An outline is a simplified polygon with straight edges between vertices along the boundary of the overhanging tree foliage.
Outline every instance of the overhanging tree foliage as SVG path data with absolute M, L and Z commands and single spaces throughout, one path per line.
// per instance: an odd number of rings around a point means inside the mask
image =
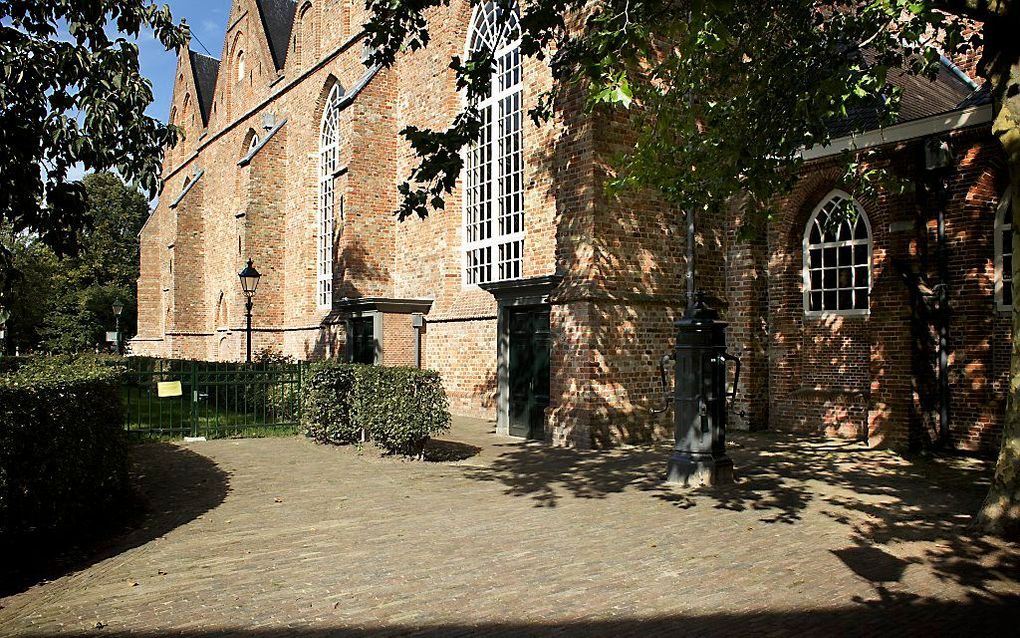
M 150 0 L 0 0 L 0 223 L 19 233 L 33 233 L 60 254 L 75 250 L 78 232 L 89 224 L 83 187 L 79 181 L 68 181 L 68 172 L 77 165 L 89 171 L 113 170 L 153 195 L 157 189 L 164 149 L 178 141 L 178 130 L 144 114 L 153 99 L 150 82 L 140 74 L 136 38 L 143 29 L 151 30 L 158 41 L 170 51 L 187 43 L 187 27 L 175 24 L 168 7 L 159 7 Z M 9 269 L 9 254 L 0 250 L 0 285 Z
M 932 77 L 942 54 L 962 53 L 976 42 L 964 38 L 965 18 L 985 21 L 984 73 L 992 85 L 997 116 L 994 130 L 1007 152 L 1014 189 L 1020 177 L 1020 42 L 1016 3 L 1003 0 L 864 0 L 841 2 L 806 0 L 533 0 L 521 6 L 521 49 L 524 54 L 548 60 L 558 91 L 571 86 L 586 92 L 588 108 L 633 108 L 628 115 L 637 130 L 637 141 L 616 163 L 616 174 L 609 187 L 648 187 L 682 211 L 717 210 L 738 194 L 744 195 L 751 224 L 768 224 L 776 198 L 789 189 L 802 162 L 800 150 L 830 140 L 830 124 L 858 108 L 874 109 L 884 123 L 894 120 L 900 96 L 886 81 L 893 68 Z M 491 52 L 483 49 L 466 61 L 455 57 L 450 62 L 469 104 L 447 130 L 406 129 L 402 132 L 422 160 L 403 186 L 398 217 L 425 216 L 442 205 L 462 171 L 461 150 L 479 135 L 479 115 L 470 105 L 484 94 L 494 61 Z M 1020 523 L 1020 405 L 1012 399 L 1020 385 L 1020 313 L 1015 308 L 1013 364 L 1003 446 L 994 484 L 978 523 L 988 531 L 1015 532 Z M 450 0 L 367 0 L 373 15 L 366 28 L 376 63 L 392 64 L 403 50 L 418 50 L 429 43 L 427 13 Z M 555 95 L 545 95 L 532 115 L 538 120 L 549 117 Z M 1014 195 L 1014 224 L 1020 224 L 1020 197 Z M 500 11 L 507 12 L 513 0 L 495 0 Z M 856 170 L 855 157 L 845 156 L 847 171 Z

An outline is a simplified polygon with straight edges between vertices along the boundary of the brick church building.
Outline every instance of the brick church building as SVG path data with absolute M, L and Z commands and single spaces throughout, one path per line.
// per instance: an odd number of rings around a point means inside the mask
M 179 56 L 170 121 L 186 131 L 186 139 L 165 156 L 163 194 L 141 233 L 138 335 L 130 342 L 134 354 L 237 361 L 244 353 L 244 301 L 236 274 L 250 257 L 263 275 L 254 303 L 254 349 L 304 359 L 331 357 L 384 365 L 419 365 L 440 371 L 455 413 L 494 419 L 502 432 L 584 447 L 669 436 L 672 416 L 651 411 L 663 403 L 656 365 L 674 343 L 674 325 L 686 304 L 685 219 L 650 196 L 608 197 L 603 189 L 609 160 L 629 138 L 624 124 L 583 110 L 579 97 L 560 97 L 554 121 L 538 127 L 525 115 L 552 81 L 547 67 L 519 54 L 513 21 L 500 19 L 491 2 L 475 8 L 460 0 L 430 14 L 432 43 L 385 69 L 365 67 L 363 3 L 346 0 L 233 0 L 221 61 L 187 50 Z M 1012 246 L 1003 158 L 990 134 L 989 96 L 948 59 L 935 82 L 899 75 L 904 101 L 899 123 L 805 151 L 804 173 L 763 238 L 738 240 L 739 204 L 724 218 L 698 220 L 695 280 L 729 323 L 729 350 L 741 358 L 744 370 L 731 411 L 732 427 L 839 433 L 880 445 L 913 445 L 943 428 L 955 448 L 987 451 L 998 447 L 1009 362 Z M 409 125 L 443 129 L 462 106 L 448 59 L 484 45 L 496 47 L 498 63 L 483 110 L 487 124 L 481 139 L 468 151 L 465 174 L 444 209 L 423 220 L 396 221 L 397 187 L 417 161 L 398 131 Z M 843 151 L 865 152 L 916 187 L 868 198 L 845 180 L 835 158 Z M 846 199 L 860 210 L 856 220 L 830 229 L 825 216 Z M 945 383 L 940 382 L 938 354 L 947 353 Z

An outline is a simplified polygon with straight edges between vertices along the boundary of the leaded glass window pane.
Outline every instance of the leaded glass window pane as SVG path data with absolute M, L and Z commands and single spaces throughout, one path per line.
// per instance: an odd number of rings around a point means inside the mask
M 510 8 L 492 1 L 479 5 L 476 9 L 468 40 L 469 52 L 492 51 L 495 63 L 488 90 L 476 106 L 480 112 L 482 128 L 479 138 L 467 149 L 465 166 L 464 251 L 464 282 L 472 284 L 523 277 L 524 244 L 523 105 L 522 57 L 520 53 L 519 10 L 515 4 Z
M 808 312 L 838 312 L 867 310 L 870 294 L 870 275 L 871 241 L 868 223 L 863 210 L 845 194 L 837 191 L 833 193 L 815 210 L 805 229 L 804 279 L 806 308 Z

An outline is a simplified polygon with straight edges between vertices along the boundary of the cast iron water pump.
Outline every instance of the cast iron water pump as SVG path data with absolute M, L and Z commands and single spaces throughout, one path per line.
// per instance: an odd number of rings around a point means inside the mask
M 685 485 L 713 485 L 729 483 L 733 481 L 733 463 L 726 454 L 725 443 L 727 412 L 726 399 L 735 397 L 740 371 L 740 359 L 726 352 L 725 335 L 726 323 L 719 320 L 717 312 L 706 305 L 703 293 L 699 292 L 682 319 L 676 322 L 677 338 L 674 357 L 675 361 L 674 406 L 675 447 L 668 464 L 667 482 Z M 735 363 L 733 392 L 726 392 L 727 364 L 731 361 Z M 669 358 L 663 357 L 663 366 Z M 665 384 L 665 372 L 663 367 L 663 379 Z

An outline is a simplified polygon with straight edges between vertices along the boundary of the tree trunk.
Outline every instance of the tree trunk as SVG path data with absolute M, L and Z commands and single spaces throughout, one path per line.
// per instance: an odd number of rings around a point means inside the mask
M 985 49 L 982 61 L 982 74 L 989 80 L 994 100 L 994 116 L 992 131 L 1005 151 L 1012 195 L 1013 255 L 1020 255 L 1020 35 L 1020 10 L 1015 9 L 1015 3 L 1006 3 L 1014 6 L 1005 18 L 991 19 L 984 26 Z M 1002 442 L 991 487 L 975 523 L 978 530 L 1004 536 L 1020 536 L 1020 395 L 1020 271 L 1020 259 L 1013 258 L 1013 298 L 1011 359 L 1006 412 L 1003 427 Z

